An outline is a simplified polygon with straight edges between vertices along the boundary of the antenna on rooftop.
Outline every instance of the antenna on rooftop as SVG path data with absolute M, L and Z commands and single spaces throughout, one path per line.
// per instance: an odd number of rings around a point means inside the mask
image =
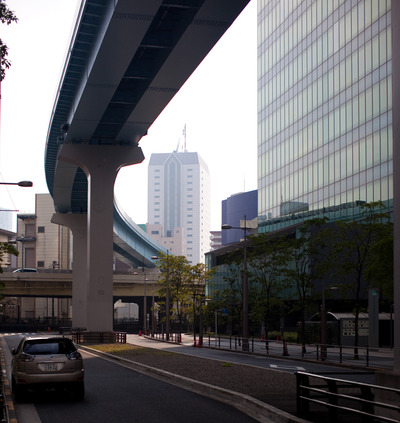
M 186 145 L 186 124 L 185 124 L 183 129 L 182 134 L 184 138 L 184 145 L 182 146 L 182 150 L 183 152 L 187 152 Z M 175 152 L 179 152 L 179 150 L 181 142 L 181 137 L 179 137 L 177 146 L 175 150 Z

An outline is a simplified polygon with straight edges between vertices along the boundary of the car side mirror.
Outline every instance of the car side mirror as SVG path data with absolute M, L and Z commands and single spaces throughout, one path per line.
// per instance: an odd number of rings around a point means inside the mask
M 16 351 L 15 348 L 12 348 L 11 353 L 12 355 L 16 355 Z

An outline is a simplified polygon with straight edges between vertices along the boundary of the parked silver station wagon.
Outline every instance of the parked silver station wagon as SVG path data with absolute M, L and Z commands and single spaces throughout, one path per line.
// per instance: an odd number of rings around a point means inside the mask
M 13 357 L 12 364 L 12 392 L 16 401 L 22 399 L 27 392 L 31 390 L 37 391 L 41 390 L 63 388 L 71 388 L 77 401 L 84 399 L 84 369 L 83 360 L 74 343 L 69 338 L 63 337 L 24 337 L 21 341 L 17 349 L 12 350 Z

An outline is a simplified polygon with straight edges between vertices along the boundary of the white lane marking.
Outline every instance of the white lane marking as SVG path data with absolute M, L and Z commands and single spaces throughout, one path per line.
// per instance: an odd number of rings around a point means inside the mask
M 298 366 L 287 366 L 271 364 L 270 365 L 271 368 L 280 369 L 294 370 L 305 371 L 305 368 Z

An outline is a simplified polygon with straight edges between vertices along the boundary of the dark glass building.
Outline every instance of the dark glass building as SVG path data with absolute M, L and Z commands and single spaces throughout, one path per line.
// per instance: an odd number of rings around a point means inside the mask
M 222 225 L 226 224 L 235 227 L 241 227 L 241 220 L 249 221 L 257 217 L 257 190 L 247 192 L 239 193 L 231 196 L 225 200 L 222 201 Z M 243 237 L 243 230 L 241 229 L 222 230 L 222 245 L 226 245 L 231 243 L 240 241 Z

